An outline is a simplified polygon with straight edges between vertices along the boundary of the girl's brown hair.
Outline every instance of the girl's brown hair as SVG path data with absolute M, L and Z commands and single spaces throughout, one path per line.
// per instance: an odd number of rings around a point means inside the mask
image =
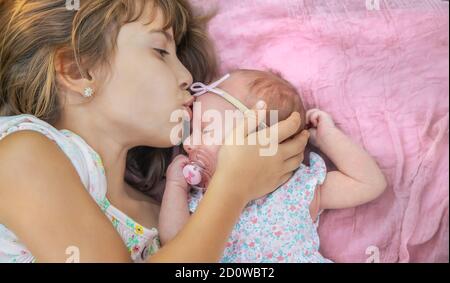
M 182 62 L 191 72 L 196 81 L 210 81 L 215 75 L 217 67 L 212 45 L 206 34 L 206 25 L 210 17 L 195 15 L 187 0 L 108 0 L 80 1 L 80 10 L 68 10 L 67 0 L 0 0 L 0 75 L 0 116 L 8 116 L 24 114 L 31 114 L 51 124 L 58 122 L 61 111 L 57 93 L 59 88 L 56 77 L 55 63 L 58 52 L 63 53 L 72 60 L 75 72 L 80 76 L 87 77 L 87 71 L 94 66 L 106 64 L 114 51 L 119 30 L 123 24 L 136 21 L 142 15 L 145 5 L 151 3 L 162 11 L 165 19 L 165 29 L 173 28 L 179 57 Z M 139 147 L 130 151 L 127 158 L 126 181 L 135 188 L 154 197 L 160 196 L 160 192 L 151 191 L 163 177 L 172 151 L 171 149 L 156 149 L 148 147 Z

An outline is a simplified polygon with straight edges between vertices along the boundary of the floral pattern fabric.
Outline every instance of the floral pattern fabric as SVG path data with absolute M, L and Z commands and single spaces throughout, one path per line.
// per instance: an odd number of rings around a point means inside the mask
M 18 115 L 20 116 L 0 117 L 0 140 L 15 132 L 29 130 L 38 132 L 44 135 L 53 141 L 60 147 L 70 160 L 78 173 L 84 186 L 110 221 L 123 240 L 130 253 L 131 259 L 135 262 L 143 262 L 160 248 L 160 243 L 157 228 L 148 229 L 140 225 L 112 205 L 106 197 L 107 187 L 105 171 L 101 158 L 81 137 L 70 131 L 66 130 L 59 131 L 47 123 L 31 115 Z M 0 224 L 0 263 L 28 262 L 29 263 L 37 261 L 26 247 L 5 225 Z

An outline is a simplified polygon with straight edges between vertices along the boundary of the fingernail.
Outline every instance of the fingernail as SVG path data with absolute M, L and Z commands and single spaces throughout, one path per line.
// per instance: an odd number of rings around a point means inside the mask
M 259 109 L 260 110 L 265 109 L 266 105 L 267 104 L 263 101 L 262 100 L 258 101 L 256 106 L 258 110 Z

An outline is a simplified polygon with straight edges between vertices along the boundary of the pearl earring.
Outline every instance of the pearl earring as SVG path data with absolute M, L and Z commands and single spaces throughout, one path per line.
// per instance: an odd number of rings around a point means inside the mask
M 87 98 L 93 97 L 91 96 L 94 94 L 94 90 L 90 87 L 86 87 L 84 90 L 84 94 L 83 96 Z

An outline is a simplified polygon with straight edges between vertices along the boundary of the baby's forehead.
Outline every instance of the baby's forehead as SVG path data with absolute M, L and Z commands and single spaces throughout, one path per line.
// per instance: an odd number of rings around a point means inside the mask
M 234 109 L 234 106 L 227 102 L 225 99 L 214 93 L 208 92 L 197 98 L 194 107 L 201 107 L 201 112 L 204 113 L 204 112 L 212 109 L 220 111 L 225 110 L 229 110 Z
M 233 126 L 233 121 L 227 119 L 234 119 L 239 118 L 241 113 L 240 110 L 230 103 L 223 98 L 213 93 L 207 93 L 199 97 L 198 97 L 194 105 L 194 122 L 200 122 L 201 128 L 203 129 L 208 126 L 217 126 L 222 125 L 227 129 L 229 125 Z M 212 120 L 213 118 L 215 123 L 211 124 Z
M 243 102 L 249 94 L 249 79 L 242 75 L 237 74 L 233 74 L 232 76 L 217 87 L 218 88 L 226 92 L 237 99 Z M 237 108 L 225 99 L 218 95 L 214 93 L 209 92 L 197 98 L 196 101 L 202 104 L 202 111 L 210 109 L 215 109 L 220 111 L 225 110 L 237 110 Z
M 240 113 L 231 113 L 227 111 L 235 111 L 239 112 L 240 110 L 235 106 L 217 94 L 209 92 L 197 97 L 194 107 L 199 107 L 201 111 L 194 111 L 194 116 L 200 114 L 200 112 L 202 116 L 211 116 L 211 114 L 220 115 L 225 122 L 225 116 L 227 113 L 234 116 L 238 115 Z M 226 92 L 230 95 L 239 100 L 245 105 L 245 102 L 250 94 L 250 86 L 252 79 L 249 75 L 240 73 L 233 73 L 228 79 L 216 87 Z M 194 121 L 196 118 L 198 119 L 199 117 L 194 117 Z M 246 106 L 250 108 L 247 104 Z

